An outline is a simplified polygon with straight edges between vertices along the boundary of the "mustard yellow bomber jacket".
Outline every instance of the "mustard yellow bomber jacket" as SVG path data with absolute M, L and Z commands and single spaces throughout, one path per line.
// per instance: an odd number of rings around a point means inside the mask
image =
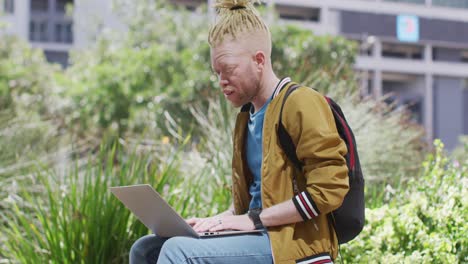
M 303 263 L 315 263 L 314 259 L 320 259 L 324 256 L 336 259 L 338 246 L 336 236 L 327 220 L 327 214 L 340 206 L 349 188 L 348 173 L 345 158 L 347 151 L 346 145 L 338 134 L 331 109 L 323 96 L 314 90 L 307 87 L 300 87 L 289 96 L 284 107 L 282 122 L 290 135 L 297 149 L 297 156 L 304 163 L 303 172 L 299 172 L 287 158 L 280 145 L 277 133 L 277 129 L 282 101 L 291 82 L 271 101 L 266 110 L 263 131 L 263 156 L 261 172 L 261 189 L 262 205 L 264 209 L 293 198 L 294 203 L 304 219 L 303 222 L 268 228 L 274 262 L 278 264 Z M 249 118 L 248 107 L 244 107 L 237 117 L 233 137 L 234 142 L 232 168 L 232 185 L 233 200 L 236 214 L 244 214 L 248 211 L 251 198 L 249 191 L 249 186 L 253 178 L 247 165 L 245 153 L 246 128 Z M 292 183 L 293 173 L 296 173 L 300 194 L 295 197 Z

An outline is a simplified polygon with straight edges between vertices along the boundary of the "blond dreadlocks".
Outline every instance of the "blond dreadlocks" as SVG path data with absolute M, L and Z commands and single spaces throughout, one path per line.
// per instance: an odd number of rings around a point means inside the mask
M 222 42 L 225 36 L 231 37 L 235 40 L 240 33 L 248 32 L 259 33 L 263 33 L 270 39 L 270 33 L 267 26 L 255 8 L 253 3 L 257 2 L 260 3 L 260 0 L 217 0 L 215 6 L 218 13 L 218 19 L 215 24 L 210 30 L 208 40 L 209 43 L 212 47 L 217 45 Z

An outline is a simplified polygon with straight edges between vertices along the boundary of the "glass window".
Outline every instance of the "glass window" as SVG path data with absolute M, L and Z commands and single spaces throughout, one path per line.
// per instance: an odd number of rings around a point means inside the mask
M 48 41 L 47 32 L 47 23 L 45 22 L 43 22 L 39 24 L 39 31 L 40 37 L 40 41 L 44 42 Z
M 306 21 L 319 22 L 320 20 L 320 8 L 308 7 L 299 7 L 291 5 L 279 4 L 278 4 L 274 6 L 277 10 L 280 18 L 290 20 L 295 20 Z
M 29 37 L 30 41 L 36 41 L 45 42 L 49 40 L 48 35 L 47 22 L 45 21 L 36 21 L 32 20 L 30 21 L 29 30 Z
M 461 54 L 461 61 L 465 63 L 468 63 L 468 48 L 467 50 L 463 50 Z
M 14 12 L 14 0 L 4 0 L 4 12 L 7 13 L 13 14 Z
M 409 59 L 420 60 L 423 58 L 424 48 L 423 46 L 395 43 L 383 43 L 382 46 L 382 56 L 385 57 L 404 59 Z
M 37 12 L 46 12 L 48 9 L 48 0 L 31 0 L 31 10 Z
M 65 13 L 67 5 L 69 4 L 73 4 L 73 0 L 57 0 L 56 5 L 56 11 L 61 13 Z
M 452 7 L 459 8 L 468 8 L 468 0 L 432 0 L 432 4 L 436 6 Z
M 36 24 L 32 21 L 30 21 L 29 28 L 29 37 L 30 41 L 35 41 L 36 39 L 35 34 L 36 36 Z
M 425 1 L 427 0 L 385 0 L 383 1 L 392 2 L 399 2 L 406 3 L 421 4 L 425 4 Z
M 63 34 L 62 32 L 63 28 L 62 24 L 58 23 L 56 24 L 55 25 L 55 41 L 58 42 L 63 42 L 63 37 L 62 39 Z
M 65 34 L 66 38 L 65 36 L 65 42 L 68 43 L 72 43 L 73 41 L 73 25 L 72 23 L 68 23 L 70 24 L 66 25 Z

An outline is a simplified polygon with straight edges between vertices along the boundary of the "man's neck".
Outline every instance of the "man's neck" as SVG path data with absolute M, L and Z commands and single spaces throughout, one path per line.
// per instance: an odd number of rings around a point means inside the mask
M 260 84 L 260 87 L 259 92 L 255 98 L 253 98 L 252 103 L 256 112 L 260 110 L 262 108 L 272 95 L 276 87 L 280 80 L 272 71 Z

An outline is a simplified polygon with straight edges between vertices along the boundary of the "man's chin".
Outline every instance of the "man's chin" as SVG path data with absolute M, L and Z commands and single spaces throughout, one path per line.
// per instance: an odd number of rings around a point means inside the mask
M 235 108 L 238 108 L 243 106 L 245 104 L 241 102 L 235 102 L 229 101 L 231 105 Z

